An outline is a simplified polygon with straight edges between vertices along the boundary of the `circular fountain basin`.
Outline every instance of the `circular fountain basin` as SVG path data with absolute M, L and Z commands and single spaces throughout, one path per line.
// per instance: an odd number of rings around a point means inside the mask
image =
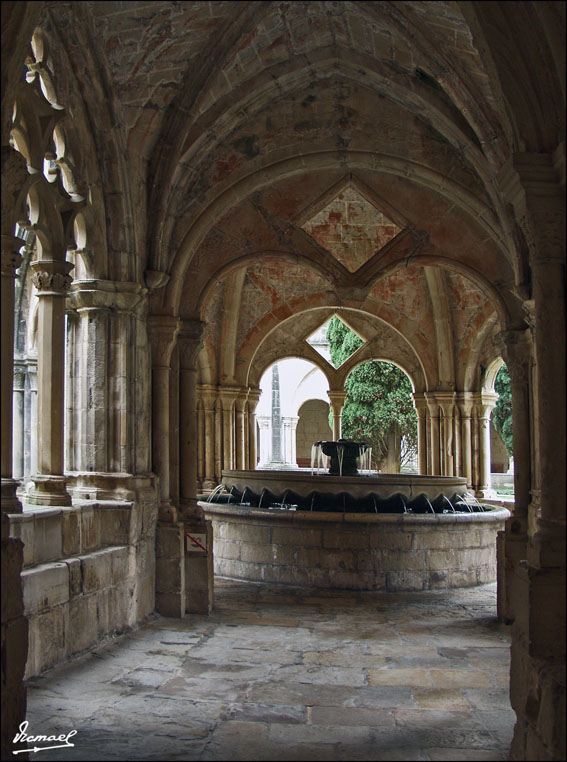
M 454 492 L 463 493 L 468 490 L 465 477 L 424 476 L 411 474 L 361 474 L 354 476 L 339 476 L 321 472 L 317 475 L 312 475 L 311 469 L 299 469 L 286 471 L 266 470 L 226 470 L 222 472 L 222 482 L 227 490 L 234 486 L 240 493 L 247 487 L 259 495 L 264 487 L 276 494 L 282 494 L 288 489 L 305 496 L 314 491 L 337 494 L 345 492 L 357 498 L 363 497 L 374 492 L 383 499 L 399 493 L 411 498 L 423 493 L 432 501 L 442 493 L 450 497 Z
M 496 581 L 496 537 L 510 515 L 506 508 L 485 508 L 484 512 L 443 514 L 373 514 L 258 508 L 200 500 L 200 505 L 213 526 L 215 573 L 220 576 L 249 581 L 259 581 L 325 589 L 408 591 L 474 586 Z M 241 492 L 246 485 L 251 489 L 268 486 L 275 493 L 290 489 L 299 492 L 302 479 L 307 493 L 315 489 L 327 492 L 360 490 L 360 496 L 380 490 L 385 497 L 400 491 L 410 497 L 424 492 L 434 498 L 441 493 L 466 490 L 465 480 L 457 477 L 426 477 L 410 475 L 381 475 L 373 477 L 312 477 L 309 469 L 306 473 L 291 472 L 233 471 L 223 473 L 223 484 L 233 483 Z

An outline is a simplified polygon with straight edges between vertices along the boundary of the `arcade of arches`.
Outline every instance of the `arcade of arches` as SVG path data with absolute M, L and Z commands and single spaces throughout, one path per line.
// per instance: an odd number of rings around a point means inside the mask
M 565 153 L 565 4 L 561 2 L 6 2 L 2 3 L 2 740 L 3 758 L 25 713 L 25 680 L 157 612 L 172 617 L 209 612 L 213 603 L 212 558 L 184 553 L 185 532 L 212 533 L 195 496 L 219 482 L 222 468 L 254 468 L 258 460 L 255 415 L 262 373 L 279 359 L 292 356 L 314 361 L 327 374 L 331 410 L 339 422 L 347 373 L 366 358 L 396 362 L 412 379 L 419 434 L 419 468 L 422 473 L 464 475 L 477 496 L 486 495 L 494 375 L 503 359 L 510 370 L 514 415 L 515 507 L 499 543 L 499 615 L 512 625 L 511 704 L 517 715 L 511 759 L 565 759 Z M 355 356 L 337 370 L 326 364 L 306 340 L 335 313 L 366 341 Z

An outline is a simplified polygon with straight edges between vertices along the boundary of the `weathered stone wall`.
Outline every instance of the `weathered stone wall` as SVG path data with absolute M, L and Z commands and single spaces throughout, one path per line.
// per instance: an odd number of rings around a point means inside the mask
M 218 575 L 234 578 L 324 588 L 399 591 L 471 586 L 496 580 L 496 535 L 510 514 L 505 508 L 493 512 L 458 516 L 416 516 L 346 514 L 275 511 L 269 514 L 263 512 L 201 503 L 213 524 L 215 547 L 215 571 Z
M 11 533 L 23 542 L 23 570 L 21 574 L 25 614 L 29 623 L 29 646 L 25 677 L 30 678 L 93 646 L 108 635 L 121 632 L 147 617 L 154 609 L 155 563 L 155 506 L 153 502 L 85 501 L 73 507 L 39 509 L 11 515 Z

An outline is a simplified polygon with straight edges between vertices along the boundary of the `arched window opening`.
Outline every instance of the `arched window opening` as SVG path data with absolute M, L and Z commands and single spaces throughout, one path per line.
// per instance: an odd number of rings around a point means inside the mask
M 513 412 L 512 407 L 511 381 L 506 363 L 502 363 L 499 368 L 494 379 L 493 389 L 498 395 L 498 399 L 492 413 L 491 450 L 491 485 L 498 495 L 514 495 L 514 456 L 512 429 Z
M 412 400 L 413 387 L 407 375 L 396 365 L 390 362 L 378 361 L 368 361 L 358 366 L 350 373 L 345 382 L 346 397 L 341 420 L 342 438 L 368 442 L 372 448 L 372 468 L 390 473 L 417 472 L 417 419 Z M 342 322 L 333 318 L 329 326 L 328 334 L 331 356 L 335 364 L 339 364 L 352 354 L 364 342 Z

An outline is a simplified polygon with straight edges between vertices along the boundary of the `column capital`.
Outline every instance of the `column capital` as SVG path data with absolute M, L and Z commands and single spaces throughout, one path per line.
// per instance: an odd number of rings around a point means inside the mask
M 344 406 L 347 394 L 345 390 L 330 390 L 326 392 L 333 407 L 338 405 L 342 409 Z
M 474 403 L 478 410 L 481 418 L 490 418 L 490 415 L 498 400 L 499 396 L 496 392 L 481 391 L 473 394 Z
M 444 416 L 449 416 L 456 403 L 456 393 L 452 391 L 437 391 L 434 396 Z
M 427 411 L 427 404 L 425 396 L 423 392 L 416 392 L 411 394 L 412 398 L 414 407 L 419 418 L 420 417 L 424 417 Z
M 128 312 L 133 311 L 143 297 L 145 290 L 138 283 L 123 281 L 112 281 L 96 279 L 81 280 L 74 280 L 70 287 L 69 298 L 70 306 L 78 311 L 93 309 L 113 309 Z
M 495 342 L 500 348 L 507 365 L 510 374 L 514 381 L 528 383 L 532 360 L 534 346 L 532 332 L 529 328 L 520 330 L 511 330 L 503 331 L 496 335 Z
M 198 356 L 203 346 L 203 334 L 205 325 L 202 321 L 181 319 L 179 322 L 179 328 L 177 336 L 180 364 L 181 368 L 185 370 L 195 370 L 197 362 Z
M 169 368 L 178 328 L 178 319 L 172 316 L 162 315 L 151 315 L 148 321 L 149 335 L 152 352 L 152 363 L 153 367 Z
M 472 411 L 472 409 L 475 403 L 474 394 L 468 391 L 466 392 L 461 392 L 457 394 L 457 400 L 456 398 L 457 405 L 462 415 L 467 418 L 470 418 Z
M 248 399 L 248 395 L 249 389 L 243 386 L 238 393 L 236 399 L 236 404 L 238 413 L 245 413 L 246 406 Z
M 69 273 L 74 267 L 73 263 L 63 260 L 36 260 L 29 265 L 32 271 L 32 280 L 33 284 L 37 290 L 39 297 L 51 296 L 66 297 L 72 283 L 72 279 Z
M 240 391 L 240 387 L 228 387 L 218 386 L 218 397 L 222 405 L 224 411 L 228 411 L 231 407 L 236 401 Z
M 250 413 L 255 413 L 258 404 L 261 396 L 261 390 L 258 388 L 248 388 L 248 396 L 247 400 Z
M 565 260 L 564 238 L 565 234 L 565 194 L 562 179 L 564 175 L 564 153 L 558 149 L 553 153 L 517 153 L 512 155 L 499 174 L 498 182 L 506 199 L 512 203 L 527 240 L 532 264 L 547 264 L 551 263 L 564 264 Z

